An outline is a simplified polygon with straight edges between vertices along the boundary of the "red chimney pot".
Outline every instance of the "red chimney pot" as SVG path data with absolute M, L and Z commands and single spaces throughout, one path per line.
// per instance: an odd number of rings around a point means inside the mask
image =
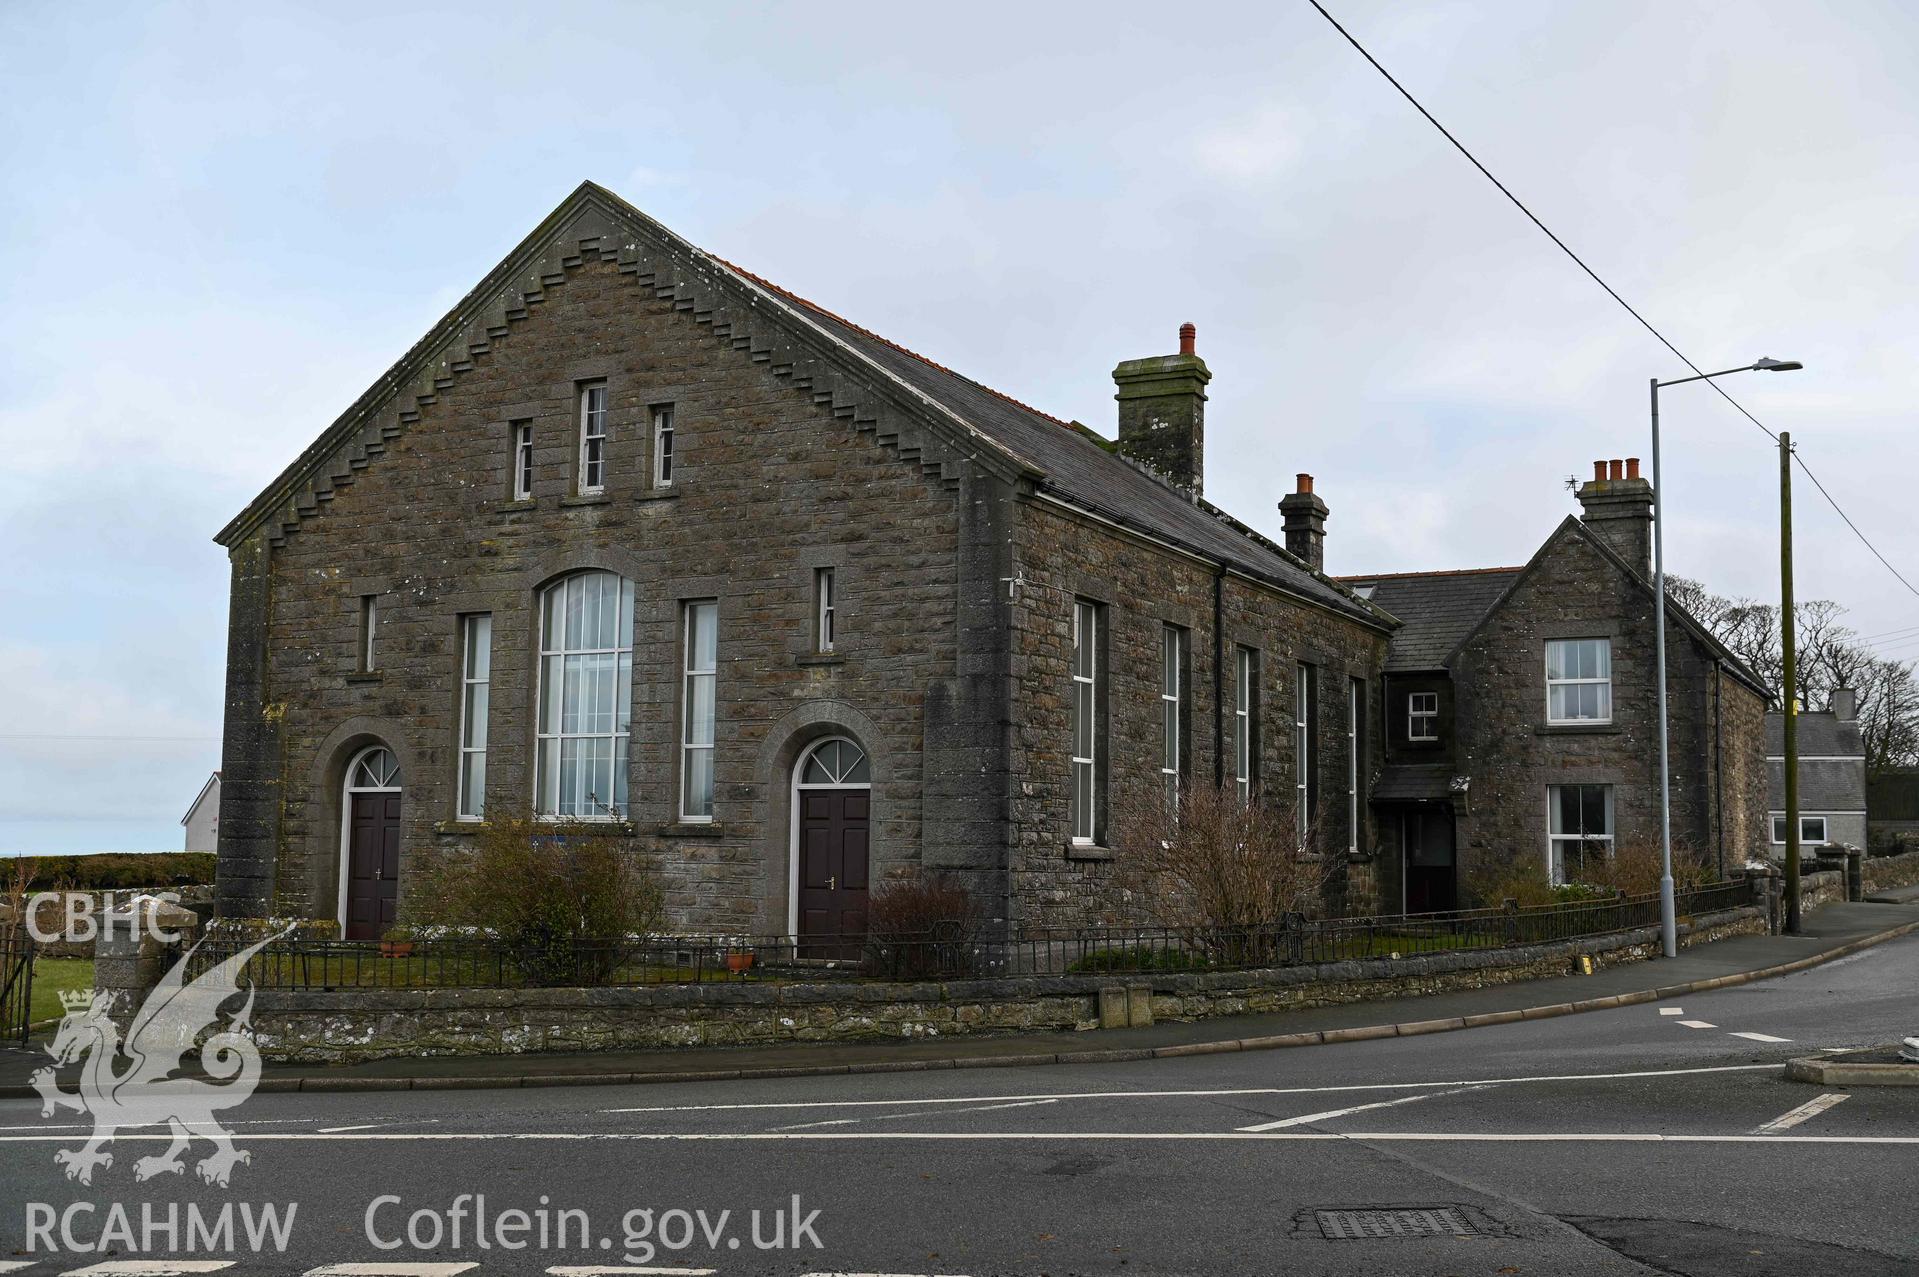
M 1624 465 L 1621 459 L 1612 459 L 1609 464 L 1610 474 L 1610 480 L 1617 481 L 1624 479 Z
M 1593 462 L 1594 468 L 1593 482 L 1605 482 L 1607 475 L 1606 461 L 1601 460 Z
M 1180 346 L 1180 354 L 1189 356 L 1195 354 L 1196 335 L 1196 325 L 1190 322 L 1182 323 L 1179 330 Z
M 1628 457 L 1626 461 L 1626 477 L 1631 480 L 1637 480 L 1641 478 L 1640 459 L 1636 457 Z
M 1307 473 L 1297 473 L 1296 478 L 1296 491 L 1300 494 L 1312 494 L 1314 490 L 1314 477 Z

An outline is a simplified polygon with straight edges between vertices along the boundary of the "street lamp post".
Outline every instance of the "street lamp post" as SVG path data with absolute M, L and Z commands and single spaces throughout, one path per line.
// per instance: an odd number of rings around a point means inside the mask
M 1662 872 L 1660 884 L 1662 949 L 1665 957 L 1677 956 L 1676 918 L 1671 859 L 1671 833 L 1668 700 L 1666 650 L 1666 596 L 1663 545 L 1662 483 L 1659 411 L 1659 392 L 1662 387 L 1715 378 L 1743 371 L 1788 371 L 1802 369 L 1802 363 L 1763 358 L 1750 365 L 1663 382 L 1654 377 L 1650 383 L 1652 484 L 1653 488 L 1658 741 L 1659 745 Z M 1796 851 L 1796 813 L 1789 813 L 1789 866 Z M 1786 763 L 1790 777 L 1797 761 L 1789 756 Z

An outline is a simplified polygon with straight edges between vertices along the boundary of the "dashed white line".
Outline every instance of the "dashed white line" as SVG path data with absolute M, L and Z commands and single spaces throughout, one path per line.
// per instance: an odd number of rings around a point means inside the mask
M 1733 1031 L 1729 1035 L 1754 1041 L 1766 1043 L 1787 1043 L 1792 1039 L 1755 1032 L 1745 1031 Z
M 1367 1111 L 1381 1109 L 1426 1100 L 1438 1095 L 1457 1094 L 1457 1090 L 1445 1092 L 1432 1092 L 1391 1100 L 1308 1114 L 1235 1129 L 1242 1133 L 1257 1133 L 1313 1124 Z
M 306 1277 L 450 1277 L 476 1267 L 478 1262 L 400 1263 L 375 1261 L 371 1262 L 333 1264 L 308 1270 Z
M 1662 1016 L 1678 1016 L 1683 1014 L 1683 1008 L 1676 1006 L 1659 1008 L 1659 1014 Z
M 217 1272 L 232 1267 L 235 1261 L 229 1260 L 121 1260 L 104 1262 L 68 1272 L 62 1277 L 182 1277 L 192 1274 Z
M 1694 1029 L 1712 1029 L 1717 1027 L 1715 1024 L 1701 1020 L 1691 1019 L 1685 1019 L 1677 1022 L 1682 1026 Z
M 1048 1105 L 1058 1103 L 1056 1099 L 1048 1098 L 986 1105 L 975 1107 L 955 1108 L 898 1113 L 880 1114 L 862 1118 L 844 1118 L 772 1128 L 775 1131 L 794 1131 L 819 1127 L 849 1125 L 865 1121 L 914 1118 L 930 1116 L 945 1116 Z
M 587 1266 L 555 1266 L 544 1270 L 553 1277 L 617 1277 L 622 1274 L 631 1277 L 711 1277 L 717 1270 L 706 1268 Z
M 1791 1110 L 1771 1121 L 1754 1129 L 1753 1135 L 1767 1135 L 1792 1128 L 1834 1107 L 1849 1098 L 1848 1093 L 1826 1093 Z

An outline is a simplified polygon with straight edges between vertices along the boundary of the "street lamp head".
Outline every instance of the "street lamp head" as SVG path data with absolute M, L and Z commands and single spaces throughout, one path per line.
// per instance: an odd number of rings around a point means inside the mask
M 1773 371 L 1791 371 L 1803 369 L 1803 364 L 1796 361 L 1780 361 L 1769 358 L 1761 358 L 1751 366 L 1752 370 Z

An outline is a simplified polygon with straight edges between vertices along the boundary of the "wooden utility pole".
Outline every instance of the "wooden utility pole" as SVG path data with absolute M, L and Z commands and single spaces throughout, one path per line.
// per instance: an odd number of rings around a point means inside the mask
M 1798 784 L 1796 653 L 1793 577 L 1791 469 L 1792 453 L 1789 433 L 1779 433 L 1780 468 L 1782 601 L 1781 606 L 1784 781 L 1786 834 L 1785 882 L 1785 930 L 1788 935 L 1801 933 L 1801 851 Z

